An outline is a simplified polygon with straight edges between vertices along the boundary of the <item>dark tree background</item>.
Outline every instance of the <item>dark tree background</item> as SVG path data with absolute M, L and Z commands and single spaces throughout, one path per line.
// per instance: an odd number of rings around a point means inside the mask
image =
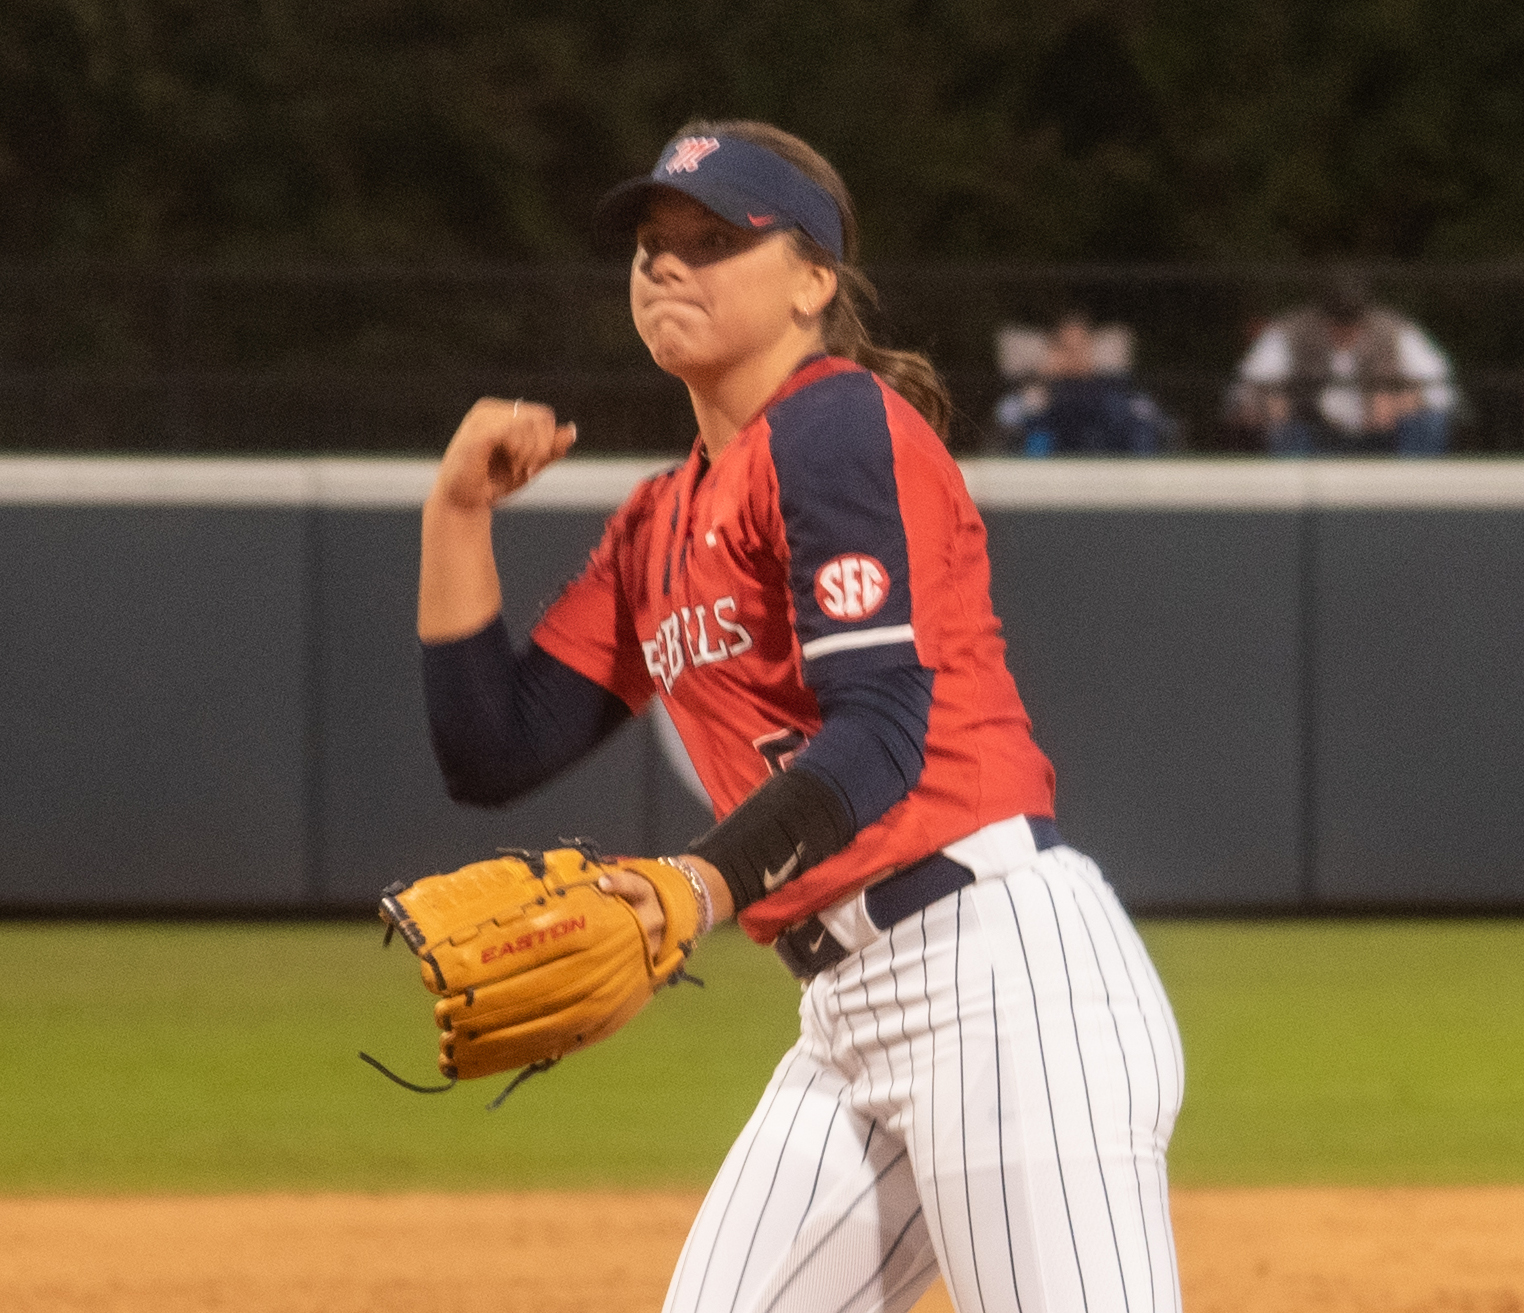
M 1224 420 L 1223 389 L 1257 322 L 1305 294 L 1326 261 L 1365 266 L 1380 297 L 1418 317 L 1451 355 L 1463 384 L 1458 450 L 1524 450 L 1524 10 L 1517 0 L 440 0 L 0 0 L 0 447 L 13 450 L 435 450 L 475 395 L 536 395 L 579 419 L 583 451 L 687 447 L 693 422 L 684 391 L 654 369 L 629 326 L 624 272 L 593 258 L 589 216 L 603 189 L 648 167 L 671 132 L 692 116 L 765 118 L 802 134 L 837 163 L 859 201 L 865 257 L 885 296 L 877 330 L 894 343 L 930 351 L 955 393 L 954 448 L 978 450 L 1000 388 L 991 342 L 1000 323 L 1044 321 L 1069 304 L 1135 327 L 1140 378 L 1177 421 L 1178 448 L 1209 451 L 1255 444 Z
M 588 254 L 588 208 L 603 187 L 647 167 L 669 132 L 691 114 L 760 116 L 802 133 L 836 161 L 859 197 L 870 259 L 1281 261 L 1334 257 L 1407 261 L 1503 260 L 1520 254 L 1524 202 L 1524 8 L 1514 0 L 1050 0 L 658 0 L 8 0 L 0 9 L 0 235 L 7 258 L 440 263 L 467 260 L 559 260 Z

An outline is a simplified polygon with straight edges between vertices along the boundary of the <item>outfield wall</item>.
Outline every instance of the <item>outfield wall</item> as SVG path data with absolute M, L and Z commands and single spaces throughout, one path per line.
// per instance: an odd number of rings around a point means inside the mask
M 1524 461 L 965 461 L 964 472 L 989 524 L 996 608 L 1007 625 L 1010 663 L 1058 774 L 1060 828 L 1100 860 L 1128 904 L 1136 908 L 1524 907 Z M 675 850 L 708 822 L 649 717 L 631 725 L 580 768 L 503 813 L 458 808 L 443 797 L 426 744 L 412 627 L 419 509 L 433 465 L 429 461 L 0 459 L 0 669 L 0 911 L 99 908 L 284 909 L 366 907 L 391 879 L 455 865 L 504 845 L 546 845 L 582 833 L 620 850 Z M 496 517 L 511 627 L 521 634 L 596 539 L 606 512 L 652 461 L 576 461 L 551 470 Z

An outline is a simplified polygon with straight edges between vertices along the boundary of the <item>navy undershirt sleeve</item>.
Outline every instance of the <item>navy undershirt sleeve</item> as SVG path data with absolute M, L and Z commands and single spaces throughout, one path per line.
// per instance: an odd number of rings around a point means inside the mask
M 629 710 L 620 699 L 531 643 L 516 653 L 500 617 L 476 634 L 452 642 L 422 645 L 422 671 L 431 743 L 451 799 L 480 806 L 500 806 L 545 781 L 587 753 L 629 717 Z
M 924 768 L 924 751 L 935 673 L 916 663 L 913 647 L 907 644 L 834 653 L 807 663 L 807 673 L 822 711 L 822 728 L 793 762 L 793 769 L 805 768 L 832 786 L 846 806 L 855 830 L 866 828 L 911 792 Z

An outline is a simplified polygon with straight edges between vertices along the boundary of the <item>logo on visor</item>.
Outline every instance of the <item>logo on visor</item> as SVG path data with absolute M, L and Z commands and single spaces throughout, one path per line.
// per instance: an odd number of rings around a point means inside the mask
M 772 226 L 775 222 L 775 217 L 771 215 L 764 215 L 760 216 L 752 214 L 748 211 L 747 216 L 751 224 L 756 228 L 762 228 Z
M 706 157 L 719 149 L 720 143 L 714 137 L 688 137 L 679 141 L 672 157 L 665 166 L 665 170 L 670 176 L 684 171 L 688 173 L 696 172 L 700 162 Z
M 869 555 L 852 553 L 836 557 L 821 567 L 815 576 L 814 593 L 821 610 L 831 619 L 839 621 L 857 621 L 873 616 L 883 605 L 890 590 L 890 580 L 887 572 L 878 560 Z

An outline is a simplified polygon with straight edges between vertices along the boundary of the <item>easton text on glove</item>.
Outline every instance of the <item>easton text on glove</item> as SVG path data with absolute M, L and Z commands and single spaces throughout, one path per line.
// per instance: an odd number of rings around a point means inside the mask
M 687 977 L 683 968 L 697 938 L 701 909 L 682 871 L 656 859 L 603 857 L 588 844 L 542 852 L 517 850 L 443 874 L 387 887 L 379 907 L 389 938 L 395 929 L 419 958 L 423 984 L 439 997 L 433 1012 L 441 1032 L 439 1067 L 451 1084 L 425 1087 L 403 1081 L 366 1055 L 361 1057 L 400 1083 L 424 1093 L 447 1090 L 454 1082 L 524 1068 L 516 1082 L 617 1031 L 665 984 Z M 654 957 L 636 911 L 623 899 L 597 887 L 603 873 L 618 870 L 639 874 L 653 884 L 667 920 L 661 944 Z

